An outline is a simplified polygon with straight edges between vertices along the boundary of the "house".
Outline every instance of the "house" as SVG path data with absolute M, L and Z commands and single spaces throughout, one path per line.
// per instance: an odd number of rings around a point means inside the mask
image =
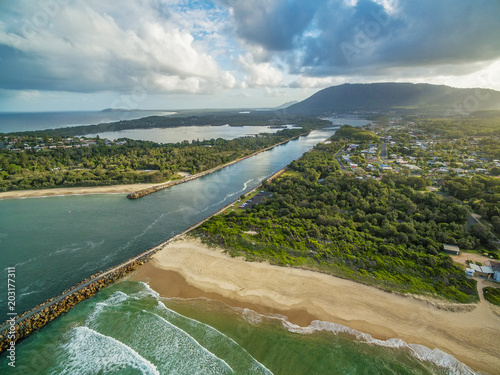
M 449 254 L 458 255 L 460 254 L 460 250 L 458 246 L 447 244 L 443 244 L 443 250 L 444 252 Z
M 466 275 L 469 276 L 474 276 L 475 272 L 474 269 L 470 268 L 466 268 Z
M 421 170 L 421 168 L 415 165 L 411 164 L 405 164 L 407 165 L 403 165 L 407 168 L 411 170 Z
M 490 266 L 480 266 L 476 264 L 470 262 L 469 267 L 469 268 L 473 270 L 475 276 L 479 276 L 487 278 L 493 277 L 494 276 L 494 272 L 492 267 Z

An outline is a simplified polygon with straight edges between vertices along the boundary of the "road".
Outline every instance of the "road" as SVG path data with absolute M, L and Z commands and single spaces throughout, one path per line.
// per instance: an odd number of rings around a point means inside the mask
M 345 172 L 346 170 L 344 166 L 341 162 L 338 157 L 342 152 L 344 148 L 343 146 L 335 155 L 336 156 L 334 156 L 338 163 L 339 163 L 341 170 Z
M 381 149 L 380 156 L 381 161 L 387 164 L 388 161 L 387 156 L 387 143 L 384 142 Z

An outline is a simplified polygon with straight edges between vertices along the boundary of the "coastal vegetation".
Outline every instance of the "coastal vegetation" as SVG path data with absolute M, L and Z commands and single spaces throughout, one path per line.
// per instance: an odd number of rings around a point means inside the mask
M 184 142 L 173 144 L 159 144 L 154 142 L 125 139 L 115 143 L 101 139 L 84 139 L 84 148 L 81 137 L 75 146 L 75 139 L 44 135 L 20 136 L 10 135 L 5 138 L 17 151 L 6 149 L 0 149 L 0 191 L 81 186 L 97 186 L 149 182 L 158 183 L 174 178 L 177 172 L 197 173 L 229 162 L 297 136 L 328 123 L 313 120 L 310 124 L 302 123 L 302 129 L 284 129 L 272 134 L 261 134 L 257 136 L 237 138 L 232 140 L 214 139 L 203 141 Z M 45 145 L 55 145 L 41 149 L 33 145 L 40 141 Z M 27 144 L 24 150 L 19 149 Z
M 426 188 L 433 184 L 432 180 L 421 176 L 407 176 L 403 174 L 387 173 L 379 180 L 343 173 L 334 155 L 349 142 L 376 142 L 374 134 L 350 127 L 343 127 L 329 143 L 319 145 L 289 166 L 290 174 L 286 173 L 269 184 L 264 183 L 263 188 L 273 194 L 267 201 L 251 208 L 213 217 L 195 232 L 205 241 L 223 246 L 233 256 L 244 256 L 252 260 L 268 260 L 273 263 L 317 270 L 394 291 L 435 296 L 462 303 L 475 302 L 478 298 L 475 281 L 467 278 L 464 272 L 442 249 L 442 243 L 458 245 L 462 249 L 482 249 L 482 239 L 468 231 L 465 226 L 469 212 L 459 199 L 430 191 Z
M 500 288 L 489 287 L 485 287 L 483 290 L 484 298 L 489 302 L 495 305 L 500 306 Z

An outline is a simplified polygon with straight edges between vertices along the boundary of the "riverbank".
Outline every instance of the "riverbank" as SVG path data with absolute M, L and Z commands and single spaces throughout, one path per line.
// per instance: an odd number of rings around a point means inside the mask
M 276 147 L 306 134 L 304 133 L 255 152 L 227 163 L 205 171 L 200 172 L 194 175 L 183 172 L 177 172 L 184 178 L 173 181 L 169 181 L 161 183 L 143 183 L 103 186 L 81 187 L 49 188 L 47 189 L 23 190 L 17 190 L 4 192 L 0 192 L 0 200 L 5 199 L 13 199 L 36 198 L 57 196 L 78 195 L 105 194 L 128 194 L 128 198 L 136 199 L 144 196 L 172 186 L 190 181 L 212 173 Z
M 32 190 L 19 190 L 3 192 L 0 192 L 0 199 L 18 199 L 40 197 L 75 195 L 106 194 L 126 194 L 138 190 L 150 188 L 160 184 L 156 183 L 139 183 L 137 184 L 114 185 L 106 186 L 84 187 L 55 188 Z
M 141 190 L 134 191 L 127 195 L 127 198 L 132 199 L 138 199 L 161 190 L 180 184 L 191 181 L 210 174 L 227 167 L 257 155 L 261 153 L 272 149 L 277 146 L 282 145 L 300 137 L 309 134 L 307 133 L 304 133 L 275 144 L 245 156 L 241 157 L 229 162 L 207 170 L 191 175 L 187 176 L 182 179 L 174 181 L 169 181 L 165 183 L 153 186 L 153 187 L 141 189 Z
M 472 310 L 452 311 L 436 307 L 429 301 L 406 297 L 324 274 L 305 270 L 270 265 L 266 263 L 247 262 L 243 259 L 228 257 L 219 248 L 213 249 L 190 237 L 185 237 L 167 245 L 153 256 L 152 260 L 139 268 L 131 277 L 135 280 L 145 281 L 162 296 L 186 298 L 204 297 L 222 301 L 232 306 L 249 308 L 263 314 L 279 314 L 287 316 L 288 320 L 303 327 L 315 320 L 337 323 L 371 335 L 376 339 L 385 340 L 397 337 L 408 343 L 423 345 L 432 349 L 437 348 L 455 357 L 475 370 L 483 371 L 493 374 L 497 373 L 500 363 L 498 352 L 500 345 L 500 317 L 494 313 L 494 308 L 483 300 Z

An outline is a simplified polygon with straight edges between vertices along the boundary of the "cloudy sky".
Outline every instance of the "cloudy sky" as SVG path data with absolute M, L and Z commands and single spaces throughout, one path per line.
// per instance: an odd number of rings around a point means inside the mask
M 500 90 L 500 3 L 496 0 L 138 0 L 113 1 L 109 0 L 0 0 L 0 111 L 83 110 L 99 110 L 104 108 L 157 109 L 254 107 L 270 107 L 294 100 L 302 100 L 322 88 L 343 83 L 400 81 L 445 84 L 456 87 L 484 87 Z

